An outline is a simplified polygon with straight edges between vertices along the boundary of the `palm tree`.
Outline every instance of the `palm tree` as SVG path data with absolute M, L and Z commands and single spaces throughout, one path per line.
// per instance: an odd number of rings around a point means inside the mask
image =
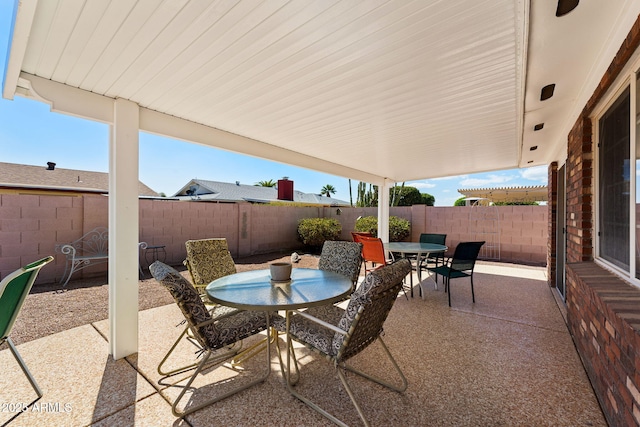
M 267 181 L 260 181 L 255 184 L 254 185 L 254 186 L 269 187 L 275 187 L 277 184 L 277 182 L 276 182 L 271 179 Z
M 322 188 L 320 193 L 321 195 L 325 195 L 327 197 L 331 197 L 331 194 L 335 194 L 337 192 L 336 191 L 335 187 L 329 184 L 327 184 Z

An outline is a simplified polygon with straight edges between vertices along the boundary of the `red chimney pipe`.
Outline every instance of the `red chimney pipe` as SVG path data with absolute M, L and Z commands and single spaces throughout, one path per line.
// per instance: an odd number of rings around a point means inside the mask
M 290 180 L 282 179 L 278 181 L 277 187 L 278 191 L 278 200 L 294 201 L 294 182 Z

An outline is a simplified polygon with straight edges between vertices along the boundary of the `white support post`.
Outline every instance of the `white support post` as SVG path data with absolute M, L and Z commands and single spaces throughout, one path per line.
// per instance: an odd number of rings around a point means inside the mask
M 378 186 L 378 237 L 382 239 L 383 242 L 389 242 L 389 221 L 390 211 L 389 207 L 390 199 L 390 189 L 394 183 L 385 178 L 382 184 Z
M 139 106 L 133 102 L 117 99 L 114 104 L 114 121 L 111 127 L 109 159 L 109 318 L 110 322 L 109 337 L 109 351 L 115 360 L 138 352 L 138 271 L 139 255 L 138 248 L 139 232 L 138 169 L 139 147 Z

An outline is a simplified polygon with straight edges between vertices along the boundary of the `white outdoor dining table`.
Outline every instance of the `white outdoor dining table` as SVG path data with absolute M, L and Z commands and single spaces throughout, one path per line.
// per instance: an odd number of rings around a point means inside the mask
M 437 253 L 444 253 L 448 248 L 447 246 L 433 243 L 409 242 L 390 242 L 383 244 L 386 250 L 393 253 L 399 253 L 404 257 L 408 254 L 416 254 L 416 268 L 419 282 L 422 282 L 421 269 L 418 267 L 423 256 L 426 258 L 432 254 Z M 413 282 L 412 275 L 410 279 L 411 287 L 411 297 L 413 297 Z M 422 289 L 420 286 L 420 295 L 422 295 Z M 437 282 L 435 285 L 437 290 Z

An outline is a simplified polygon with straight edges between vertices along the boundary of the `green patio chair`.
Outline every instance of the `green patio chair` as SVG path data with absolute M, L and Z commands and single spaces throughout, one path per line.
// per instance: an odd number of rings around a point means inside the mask
M 29 293 L 41 268 L 53 260 L 52 255 L 32 263 L 9 274 L 0 283 L 0 345 L 6 341 L 10 350 L 39 398 L 44 395 L 20 355 L 17 349 L 10 338 L 9 335 L 26 297 Z

